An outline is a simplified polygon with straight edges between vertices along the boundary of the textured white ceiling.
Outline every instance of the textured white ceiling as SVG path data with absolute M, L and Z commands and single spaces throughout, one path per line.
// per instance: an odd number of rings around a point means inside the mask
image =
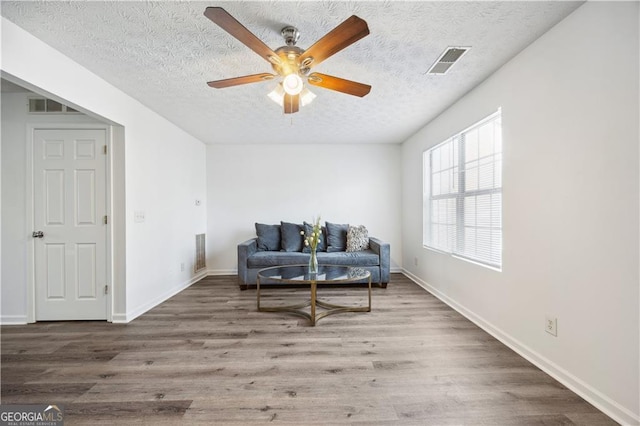
M 541 35 L 579 6 L 583 2 L 483 2 L 319 1 L 133 2 L 1 1 L 2 15 L 76 61 L 206 143 L 401 143 Z M 277 83 L 270 81 L 222 89 L 208 88 L 207 81 L 271 71 L 270 64 L 202 15 L 207 6 L 221 6 L 274 50 L 284 44 L 280 31 L 284 25 L 295 25 L 302 33 L 297 45 L 305 49 L 354 13 L 368 22 L 371 34 L 328 59 L 312 70 L 372 85 L 371 93 L 362 99 L 320 88 L 310 88 L 318 96 L 312 104 L 301 108 L 299 113 L 286 115 L 266 95 Z M 444 76 L 424 75 L 430 66 L 448 46 L 471 46 L 471 50 Z

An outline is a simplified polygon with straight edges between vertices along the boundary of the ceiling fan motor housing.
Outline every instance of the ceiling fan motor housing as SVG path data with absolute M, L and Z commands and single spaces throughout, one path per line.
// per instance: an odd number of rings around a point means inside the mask
M 301 54 L 304 52 L 301 48 L 291 45 L 287 45 L 274 50 L 280 59 L 280 63 L 272 63 L 273 70 L 280 75 L 285 76 L 292 73 L 305 74 L 305 73 L 301 67 L 299 59 Z M 308 67 L 306 72 L 308 73 Z

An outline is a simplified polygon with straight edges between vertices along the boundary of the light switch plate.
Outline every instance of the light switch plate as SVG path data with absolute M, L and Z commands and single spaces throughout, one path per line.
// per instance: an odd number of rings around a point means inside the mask
M 545 316 L 545 331 L 550 334 L 557 337 L 557 318 L 550 315 Z
M 145 212 L 143 211 L 135 211 L 134 214 L 134 220 L 136 223 L 140 223 L 145 221 Z

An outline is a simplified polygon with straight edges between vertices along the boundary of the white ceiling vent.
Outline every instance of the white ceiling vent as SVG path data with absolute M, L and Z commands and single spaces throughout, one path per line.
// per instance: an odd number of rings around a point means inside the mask
M 438 59 L 430 68 L 427 72 L 427 74 L 435 74 L 439 75 L 446 74 L 450 69 L 471 47 L 448 47 Z

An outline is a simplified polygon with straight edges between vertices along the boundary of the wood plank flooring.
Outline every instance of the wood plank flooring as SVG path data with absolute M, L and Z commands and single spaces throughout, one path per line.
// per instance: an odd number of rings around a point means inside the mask
M 99 322 L 45 322 L 22 326 L 1 327 L 1 403 L 6 404 L 62 404 L 66 410 L 65 425 L 129 425 L 258 424 L 262 423 L 306 425 L 611 425 L 615 422 L 402 275 L 394 273 L 387 289 L 373 288 L 373 311 L 369 313 L 347 313 L 326 317 L 312 328 L 306 319 L 285 313 L 256 312 L 255 290 L 239 291 L 234 276 L 208 277 L 127 325 Z M 320 295 L 339 303 L 366 303 L 366 288 L 334 288 L 318 290 Z M 292 303 L 307 296 L 308 289 L 264 290 L 263 304 Z

